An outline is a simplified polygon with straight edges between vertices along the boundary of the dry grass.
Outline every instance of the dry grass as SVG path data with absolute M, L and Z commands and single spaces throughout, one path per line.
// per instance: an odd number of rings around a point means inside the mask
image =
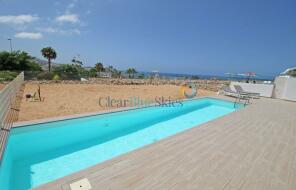
M 27 101 L 24 97 L 21 104 L 21 110 L 19 116 L 19 121 L 25 121 L 60 116 L 83 113 L 92 112 L 109 109 L 113 108 L 101 107 L 99 104 L 100 97 L 105 97 L 109 96 L 115 99 L 128 99 L 131 97 L 138 97 L 143 100 L 146 99 L 153 100 L 157 97 L 161 97 L 175 99 L 181 98 L 179 91 L 179 86 L 171 85 L 161 85 L 157 86 L 151 85 L 113 85 L 91 84 L 41 84 L 41 95 L 45 100 L 41 102 L 35 102 Z M 25 87 L 24 96 L 26 94 L 35 92 L 37 88 L 36 84 L 27 83 Z M 215 92 L 203 90 L 199 90 L 199 95 L 202 96 L 213 95 Z

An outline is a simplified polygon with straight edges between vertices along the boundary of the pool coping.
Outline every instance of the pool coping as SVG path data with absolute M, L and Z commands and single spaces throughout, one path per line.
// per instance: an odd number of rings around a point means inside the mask
M 296 165 L 295 156 L 296 145 L 295 136 L 295 118 L 293 114 L 296 110 L 295 104 L 284 101 L 265 98 L 261 98 L 245 108 L 238 110 L 220 118 L 208 122 L 152 144 L 80 171 L 35 188 L 33 190 L 70 190 L 70 184 L 86 177 L 92 185 L 94 190 L 107 189 L 141 189 L 146 190 L 153 189 L 157 190 L 168 189 L 258 189 L 274 187 L 279 190 L 294 190 L 296 186 L 295 180 L 296 168 L 291 166 Z
M 124 111 L 135 110 L 143 108 L 152 107 L 156 105 L 157 104 L 150 104 L 152 105 L 141 107 L 129 107 L 119 108 L 94 112 L 79 114 L 70 115 L 66 116 L 49 118 L 45 119 L 31 120 L 33 121 L 17 122 L 13 127 L 13 128 L 17 128 L 28 127 L 34 125 L 45 123 L 54 122 L 60 121 L 73 119 L 87 117 L 105 114 L 120 112 Z M 190 99 L 185 99 L 179 100 L 183 102 L 192 101 L 196 100 L 209 98 L 224 101 L 231 103 L 234 103 L 234 99 L 230 97 L 220 96 L 205 96 L 201 97 L 198 97 Z M 63 178 L 71 176 L 80 172 L 101 164 L 102 163 L 100 163 L 93 166 L 68 175 L 50 182 L 41 185 L 33 188 L 33 189 L 37 189 L 43 186 L 51 183 L 57 180 L 63 179 Z M 169 138 L 176 136 L 177 134 L 170 136 Z M 129 152 L 126 153 L 122 155 L 125 155 L 131 153 Z M 243 109 L 238 109 L 235 111 L 239 111 Z M 146 146 L 139 148 L 141 149 L 145 147 Z M 186 131 L 182 132 L 180 133 L 185 133 Z M 148 146 L 152 146 L 152 144 L 150 145 L 146 145 Z M 161 142 L 162 140 L 158 141 Z
M 47 118 L 34 120 L 20 122 L 16 122 L 14 123 L 9 131 L 4 130 L 0 129 L 0 165 L 1 165 L 8 140 L 11 131 L 15 128 L 20 128 L 32 126 L 40 124 L 47 123 L 56 122 L 66 120 L 75 119 L 94 116 L 99 115 L 126 111 L 133 110 L 150 107 L 157 105 L 157 103 L 152 104 L 147 106 L 130 107 L 126 107 L 118 108 L 108 110 L 104 110 L 93 112 L 78 114 L 69 115 L 56 117 Z M 189 99 L 177 99 L 182 102 L 186 101 L 190 101 L 198 99 L 209 98 L 211 98 L 221 100 L 221 97 L 219 98 L 212 96 L 204 96 L 200 97 L 197 97 Z M 228 101 L 233 103 L 234 102 L 227 99 L 222 98 L 222 100 Z
M 107 114 L 121 112 L 146 108 L 155 106 L 158 103 L 154 103 L 147 106 L 126 107 L 114 108 L 115 109 L 97 111 L 95 112 L 89 112 L 85 113 L 68 115 L 64 116 L 53 117 L 41 119 L 27 121 L 15 122 L 12 127 L 12 129 L 15 128 L 27 127 L 28 126 L 46 123 L 61 121 L 65 120 L 76 119 L 81 118 Z M 234 103 L 231 98 L 222 96 L 205 96 L 201 97 L 197 97 L 189 99 L 177 99 L 182 102 L 183 102 L 209 98 L 226 101 L 229 102 Z
M 138 151 L 140 151 L 164 142 L 169 141 L 169 139 L 172 139 L 184 134 L 189 133 L 194 130 L 198 125 L 200 128 L 204 128 L 207 125 L 212 123 L 218 120 L 234 113 L 243 111 L 246 107 L 243 107 L 243 109 L 238 109 L 233 112 L 227 114 L 209 121 L 205 123 L 197 125 L 191 128 L 160 140 L 154 143 L 143 146 L 132 151 L 130 151 L 115 157 L 107 160 L 101 163 L 98 163 L 92 166 L 83 169 L 73 173 L 57 179 L 41 185 L 33 188 L 32 190 L 36 190 L 47 189 L 51 189 L 54 185 L 55 189 L 64 190 L 72 190 L 69 188 L 63 187 L 66 185 L 70 185 L 68 183 L 72 183 L 74 182 L 85 178 L 88 179 L 87 175 L 85 174 L 89 171 L 95 171 L 97 167 L 100 167 L 105 168 L 104 164 L 115 163 L 123 158 L 129 157 L 127 156 Z M 188 100 L 196 100 L 206 98 L 210 98 L 225 101 L 232 103 L 234 103 L 235 102 L 233 98 L 234 97 L 220 96 L 205 96 L 203 97 L 193 98 Z M 66 181 L 67 181 L 67 183 L 63 183 Z M 58 188 L 58 184 L 59 186 L 61 188 Z M 129 109 L 132 110 L 134 109 Z M 62 183 L 60 182 L 63 181 Z

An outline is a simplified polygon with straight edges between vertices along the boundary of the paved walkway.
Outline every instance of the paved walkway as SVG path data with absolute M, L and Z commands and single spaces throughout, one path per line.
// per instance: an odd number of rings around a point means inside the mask
M 279 100 L 261 98 L 253 101 L 252 105 L 223 117 L 158 142 L 87 169 L 37 188 L 47 190 L 70 190 L 69 184 L 82 178 L 88 178 L 93 188 L 97 190 L 107 189 L 118 190 L 126 189 L 153 190 L 184 190 L 188 189 L 201 190 L 296 190 L 296 103 Z

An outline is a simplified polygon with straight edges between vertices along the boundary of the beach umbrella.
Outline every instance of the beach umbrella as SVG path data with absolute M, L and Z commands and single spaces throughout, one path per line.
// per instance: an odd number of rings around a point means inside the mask
M 248 77 L 250 78 L 251 77 L 256 77 L 257 76 L 255 72 L 248 72 L 244 73 L 241 73 L 236 75 Z
M 236 75 L 247 77 L 246 78 L 248 82 L 252 77 L 256 77 L 257 76 L 255 72 L 245 72 L 247 73 L 242 73 Z
M 237 75 L 249 77 L 253 77 L 257 76 L 255 72 L 245 72 L 247 73 L 242 73 Z
M 225 75 L 230 76 L 235 76 L 237 74 L 233 73 L 225 73 Z

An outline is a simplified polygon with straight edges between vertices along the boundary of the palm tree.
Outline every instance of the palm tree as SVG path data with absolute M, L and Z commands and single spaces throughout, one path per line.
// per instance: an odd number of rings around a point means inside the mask
M 98 73 L 99 71 L 99 75 L 100 77 L 100 72 L 104 71 L 104 67 L 102 63 L 99 62 L 95 64 L 95 68 Z
M 75 57 L 74 56 L 72 60 L 71 60 L 74 66 L 75 65 L 82 66 L 83 64 L 84 63 L 77 58 Z
M 137 72 L 136 69 L 132 68 L 132 78 L 134 78 L 134 74 L 138 73 Z
M 108 69 L 111 73 L 114 69 L 114 68 L 111 64 L 109 67 L 108 65 Z
M 129 78 L 131 78 L 131 74 L 132 72 L 131 68 L 128 68 L 126 72 L 129 76 Z
M 116 69 L 114 69 L 112 73 L 112 77 L 115 78 L 121 78 L 122 76 L 122 72 Z
M 129 77 L 130 78 L 134 78 L 134 74 L 138 72 L 133 68 L 128 68 L 126 72 L 128 73 Z
M 52 48 L 50 47 L 46 47 L 42 49 L 41 52 L 43 56 L 44 57 L 48 59 L 48 67 L 50 73 L 51 70 L 51 61 L 52 59 L 56 59 L 57 55 L 56 51 Z
M 117 72 L 117 77 L 121 79 L 122 77 L 122 72 L 120 71 Z

